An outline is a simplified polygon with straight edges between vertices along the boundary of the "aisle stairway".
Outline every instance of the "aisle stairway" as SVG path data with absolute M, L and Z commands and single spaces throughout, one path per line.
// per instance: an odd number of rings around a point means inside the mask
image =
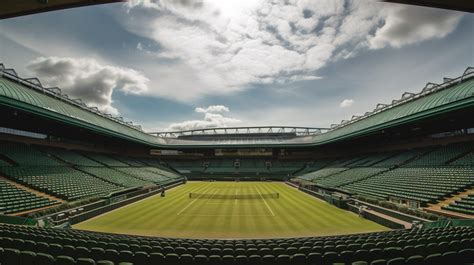
M 425 210 L 433 213 L 440 214 L 446 216 L 458 218 L 474 218 L 474 215 L 467 214 L 450 210 L 444 208 L 457 201 L 459 201 L 468 197 L 469 197 L 469 195 L 473 196 L 474 194 L 474 188 L 473 188 L 466 190 L 453 195 L 453 196 L 434 204 L 428 204 L 428 207 L 425 208 Z

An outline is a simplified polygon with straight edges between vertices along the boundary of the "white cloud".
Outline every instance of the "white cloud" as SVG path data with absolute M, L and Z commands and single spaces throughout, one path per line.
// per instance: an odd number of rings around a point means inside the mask
M 460 13 L 440 9 L 428 8 L 413 8 L 409 6 L 398 6 L 387 11 L 387 15 L 383 26 L 377 29 L 375 36 L 369 38 L 370 47 L 375 49 L 389 46 L 398 48 L 404 45 L 411 44 L 434 38 L 442 38 L 454 30 L 458 24 L 462 16 Z
M 148 90 L 147 83 L 150 81 L 144 75 L 132 69 L 124 68 L 108 65 L 102 65 L 93 59 L 81 58 L 38 57 L 27 65 L 27 68 L 36 74 L 40 79 L 44 85 L 58 87 L 71 98 L 78 98 L 84 101 L 88 105 L 97 107 L 102 111 L 115 115 L 118 115 L 118 110 L 112 106 L 112 94 L 114 89 L 119 89 L 125 93 L 136 94 L 142 94 Z
M 352 106 L 354 102 L 354 100 L 352 99 L 345 99 L 339 104 L 340 108 L 348 108 Z
M 212 105 L 205 108 L 195 108 L 195 113 L 204 113 L 204 116 L 202 120 L 190 120 L 177 123 L 173 123 L 168 126 L 164 131 L 176 131 L 197 129 L 212 128 L 234 126 L 242 122 L 238 119 L 226 116 L 222 113 L 227 113 L 230 111 L 228 107 L 221 105 Z
M 190 101 L 202 96 L 237 92 L 257 84 L 285 83 L 319 78 L 316 72 L 333 61 L 354 57 L 362 49 L 376 49 L 388 46 L 397 47 L 426 40 L 445 36 L 453 30 L 462 16 L 459 12 L 443 11 L 412 6 L 408 7 L 371 1 L 339 0 L 241 1 L 224 0 L 180 1 L 163 0 L 159 1 L 145 0 L 132 0 L 128 5 L 131 19 L 126 21 L 127 28 L 131 31 L 156 42 L 161 49 L 155 58 L 172 60 L 165 66 L 166 70 L 155 70 L 157 78 L 161 81 L 148 93 L 184 101 Z M 180 75 L 172 76 L 165 73 L 169 71 L 178 71 Z
M 195 108 L 195 112 L 200 113 L 220 113 L 229 112 L 229 108 L 225 106 L 221 105 L 211 105 L 206 108 L 203 108 L 199 107 Z

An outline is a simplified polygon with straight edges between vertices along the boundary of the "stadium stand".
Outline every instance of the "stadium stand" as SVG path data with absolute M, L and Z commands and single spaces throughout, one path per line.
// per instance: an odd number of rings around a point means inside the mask
M 2 142 L 0 145 L 0 154 L 1 154 L 15 162 L 17 165 L 24 166 L 60 166 L 65 165 L 52 157 L 33 148 L 33 147 L 18 143 Z
M 148 167 L 135 167 L 131 168 L 131 167 L 126 168 L 120 167 L 122 168 L 115 168 L 116 171 L 122 172 L 129 175 L 142 180 L 148 183 L 152 182 L 156 184 L 164 184 L 166 183 L 174 180 L 174 178 L 168 177 L 157 172 L 156 172 L 154 168 Z M 160 169 L 155 169 L 158 170 Z
M 0 213 L 6 213 L 6 214 L 25 211 L 54 205 L 58 204 L 59 202 L 47 199 L 48 198 L 41 197 L 16 187 L 12 184 L 0 178 Z
M 474 151 L 473 151 L 451 162 L 450 165 L 457 166 L 470 166 L 474 165 Z
M 333 175 L 344 171 L 349 170 L 349 168 L 336 168 L 331 167 L 327 168 L 323 168 L 323 169 L 308 173 L 301 176 L 299 178 L 309 181 L 315 181 L 320 180 Z
M 65 150 L 67 149 L 51 148 L 45 148 L 43 147 L 42 149 L 49 154 L 56 157 L 61 160 L 66 162 L 67 163 L 72 165 L 85 166 L 103 166 L 103 165 L 99 163 L 73 151 Z
M 442 209 L 461 213 L 466 214 L 474 215 L 474 194 L 471 194 L 466 197 L 461 198 L 461 199 L 454 202 L 453 202 L 447 206 L 442 207 Z
M 178 239 L 146 237 L 49 228 L 49 229 L 8 225 L 0 225 L 0 263 L 12 265 L 21 264 L 118 264 L 124 261 L 135 265 L 150 264 L 197 264 L 201 265 L 214 264 L 325 264 L 358 262 L 362 264 L 444 264 L 455 261 L 459 264 L 468 264 L 474 260 L 474 229 L 470 227 L 460 227 L 402 230 L 374 233 L 324 237 L 291 238 L 283 239 L 224 240 Z
M 104 165 L 111 167 L 126 167 L 129 166 L 125 163 L 108 156 L 103 154 L 93 153 L 86 153 L 85 155 L 91 159 L 96 161 Z
M 69 201 L 87 197 L 108 195 L 106 194 L 123 189 L 122 187 L 105 181 L 69 167 L 31 166 L 24 166 L 22 167 L 4 167 L 0 169 L 0 171 L 10 178 L 36 190 L 44 192 Z
M 386 168 L 367 168 L 354 168 L 347 170 L 328 176 L 324 178 L 320 178 L 312 179 L 319 184 L 330 187 L 337 187 L 358 181 L 365 179 L 380 173 L 387 170 Z
M 433 202 L 450 194 L 461 190 L 471 185 L 474 181 L 474 169 L 466 168 L 454 168 L 424 167 L 422 168 L 399 168 L 389 171 L 380 174 L 342 187 L 341 188 L 386 199 L 390 196 L 420 201 L 425 203 L 429 202 Z
M 78 167 L 78 169 L 91 175 L 116 185 L 129 188 L 134 187 L 138 187 L 153 184 L 149 181 L 145 181 L 141 179 L 131 176 L 119 171 L 112 168 L 104 167 Z
M 441 166 L 446 164 L 456 158 L 464 154 L 473 149 L 472 144 L 468 143 L 462 143 L 460 144 L 453 144 L 446 146 L 441 147 L 431 152 L 429 152 L 407 163 L 405 166 L 409 167 L 418 166 Z
M 138 167 L 145 166 L 145 164 L 137 159 L 132 158 L 128 157 L 120 156 L 116 155 L 112 155 L 112 159 L 113 158 L 121 162 L 125 163 L 129 166 L 133 166 Z
M 1 159 L 0 160 L 0 167 L 3 166 L 11 166 L 11 164 L 6 161 L 5 161 Z

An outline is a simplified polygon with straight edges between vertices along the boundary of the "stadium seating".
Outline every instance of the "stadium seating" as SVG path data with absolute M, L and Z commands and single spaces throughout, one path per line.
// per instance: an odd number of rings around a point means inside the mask
M 102 167 L 78 167 L 78 169 L 103 180 L 114 184 L 120 186 L 129 188 L 132 187 L 137 187 L 144 186 L 152 184 L 152 182 L 143 180 L 113 169 L 114 168 Z
M 429 149 L 414 149 L 405 151 L 397 152 L 396 151 L 396 155 L 392 156 L 387 159 L 373 165 L 375 167 L 390 167 L 399 166 L 404 164 L 408 161 L 417 157 L 429 151 Z
M 134 166 L 138 167 L 145 166 L 145 163 L 140 161 L 139 159 L 136 159 L 129 157 L 115 155 L 111 155 L 111 157 L 115 159 L 128 165 L 129 166 Z
M 470 194 L 469 196 L 461 198 L 461 199 L 454 202 L 453 202 L 447 206 L 442 207 L 442 209 L 461 213 L 465 214 L 474 215 L 474 194 Z
M 84 153 L 84 155 L 85 155 L 93 160 L 94 160 L 104 165 L 112 167 L 125 167 L 129 166 L 125 163 L 108 156 L 103 154 L 93 153 Z
M 313 181 L 320 180 L 333 175 L 344 171 L 349 170 L 349 168 L 334 168 L 331 167 L 327 168 L 323 168 L 323 169 L 308 173 L 301 176 L 299 178 L 309 181 Z
M 55 205 L 60 202 L 50 200 L 44 197 L 41 197 L 34 194 L 26 191 L 22 189 L 18 188 L 4 180 L 0 179 L 0 213 L 4 213 L 6 214 L 20 212 Z
M 202 172 L 206 170 L 203 164 L 204 164 L 204 162 L 199 160 L 200 161 L 185 161 L 177 160 L 175 161 L 169 161 L 169 164 L 174 168 L 178 170 L 182 170 L 190 172 Z
M 390 196 L 414 200 L 424 202 L 432 202 L 452 193 L 459 191 L 470 185 L 474 182 L 474 169 L 466 168 L 429 167 L 417 168 L 399 168 L 385 172 L 375 176 L 350 184 L 340 187 L 343 189 L 386 199 Z
M 33 148 L 33 147 L 22 144 L 7 142 L 9 143 L 0 142 L 0 154 L 7 157 L 19 165 L 24 166 L 59 166 L 65 165 L 52 157 Z
M 44 148 L 43 146 L 43 150 L 51 155 L 52 155 L 72 165 L 87 166 L 103 166 L 103 165 L 80 154 L 73 151 L 70 151 L 65 149 L 55 148 Z
M 129 175 L 142 180 L 146 182 L 152 182 L 158 184 L 164 184 L 174 180 L 174 178 L 170 178 L 165 175 L 158 173 L 159 169 L 148 167 L 131 167 L 123 168 L 125 167 L 121 167 L 119 168 L 115 168 L 115 170 Z
M 292 238 L 282 239 L 222 240 L 187 239 L 174 239 L 111 234 L 64 229 L 50 229 L 8 225 L 0 225 L 0 256 L 0 263 L 15 265 L 33 260 L 33 264 L 118 264 L 124 261 L 135 265 L 150 264 L 197 264 L 201 265 L 214 264 L 331 264 L 335 263 L 344 264 L 464 264 L 474 261 L 474 228 L 465 227 L 401 230 L 385 232 L 325 237 Z M 106 260 L 112 263 L 99 262 Z
M 9 162 L 5 161 L 0 158 L 0 167 L 3 166 L 11 166 L 11 164 Z
M 473 149 L 472 144 L 460 143 L 462 144 L 453 144 L 446 146 L 440 147 L 433 151 L 419 157 L 407 163 L 405 166 L 409 167 L 418 166 L 441 166 L 447 164 L 448 162 Z
M 465 156 L 460 157 L 457 159 L 451 162 L 450 165 L 457 166 L 470 166 L 474 165 L 474 151 L 472 152 L 468 152 L 470 153 L 463 155 Z
M 313 179 L 313 181 L 321 185 L 329 187 L 338 187 L 347 184 L 355 182 L 375 175 L 387 170 L 389 169 L 384 168 L 367 168 L 354 168 L 347 170 L 328 176 L 324 178 L 319 178 Z
M 0 172 L 2 172 L 7 176 L 25 185 L 46 193 L 51 194 L 59 198 L 67 200 L 76 200 L 82 198 L 93 196 L 101 196 L 106 195 L 111 192 L 123 189 L 122 187 L 108 182 L 68 167 L 32 166 L 26 166 L 22 167 L 6 167 L 0 168 Z

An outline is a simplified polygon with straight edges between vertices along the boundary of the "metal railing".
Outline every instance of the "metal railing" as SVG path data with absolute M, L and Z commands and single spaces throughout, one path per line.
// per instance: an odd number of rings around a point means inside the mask
M 5 67 L 4 64 L 0 63 L 0 75 L 10 80 L 23 85 L 31 89 L 33 89 L 42 93 L 73 105 L 87 111 L 98 115 L 133 129 L 143 132 L 143 131 L 140 125 L 136 125 L 132 122 L 124 121 L 123 117 L 115 117 L 110 114 L 102 112 L 96 107 L 91 107 L 86 104 L 80 99 L 70 99 L 67 94 L 63 94 L 60 88 L 56 87 L 44 88 L 39 79 L 35 77 L 31 78 L 23 78 L 19 77 L 17 73 L 14 69 Z M 73 116 L 73 118 L 85 121 L 85 120 L 79 117 Z
M 423 89 L 419 93 L 415 93 L 407 92 L 403 93 L 401 98 L 397 100 L 392 100 L 391 104 L 385 104 L 379 103 L 373 111 L 367 112 L 363 115 L 358 116 L 354 115 L 350 120 L 343 120 L 338 124 L 331 124 L 330 131 L 338 129 L 354 123 L 361 120 L 372 116 L 379 113 L 400 105 L 405 104 L 412 101 L 439 91 L 458 84 L 467 79 L 474 77 L 474 67 L 467 67 L 461 76 L 454 78 L 443 78 L 443 83 L 439 84 L 428 82 Z
M 318 135 L 330 129 L 328 128 L 300 127 L 290 126 L 254 126 L 252 127 L 233 127 L 213 128 L 195 129 L 191 130 L 175 131 L 151 132 L 149 134 L 164 138 L 177 138 L 183 136 L 203 136 L 210 135 L 208 136 L 217 135 L 247 135 L 256 134 L 260 135 L 264 134 L 269 135 L 274 135 L 293 134 L 297 136 L 305 136 Z

